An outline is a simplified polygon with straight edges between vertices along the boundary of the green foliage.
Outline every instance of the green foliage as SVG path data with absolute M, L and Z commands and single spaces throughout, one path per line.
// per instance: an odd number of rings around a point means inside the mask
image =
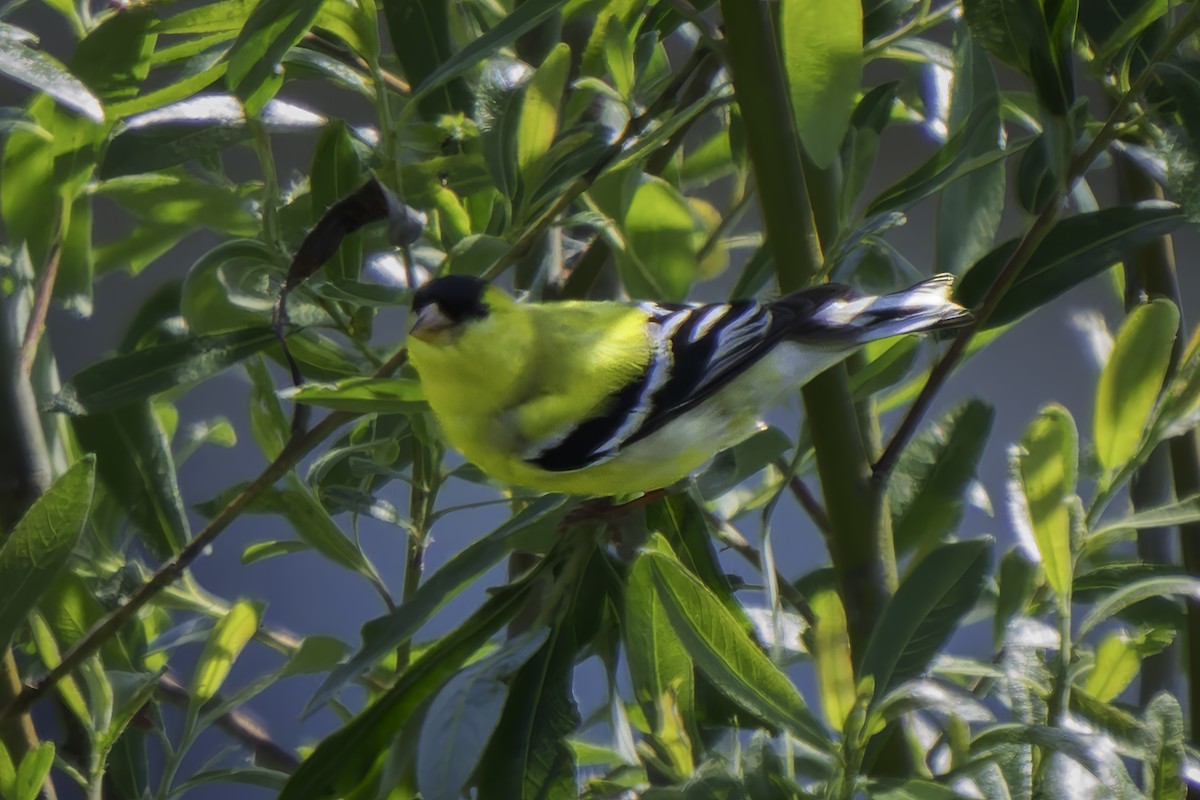
M 0 652 L 35 689 L 0 686 L 0 797 L 34 800 L 48 778 L 91 795 L 169 800 L 234 782 L 297 798 L 881 798 L 1084 796 L 1182 798 L 1199 765 L 1200 665 L 1186 663 L 1159 685 L 1147 663 L 1179 665 L 1175 641 L 1200 636 L 1200 485 L 1194 429 L 1200 417 L 1200 332 L 1186 331 L 1165 237 L 1197 219 L 1196 166 L 1200 161 L 1200 4 L 1176 2 L 810 0 L 647 3 L 642 0 L 220 0 L 104 7 L 47 0 L 65 34 L 25 30 L 19 2 L 0 21 L 0 77 L 30 94 L 24 105 L 0 109 L 1 330 L 28 332 L 26 341 L 0 341 L 0 365 L 29 410 L 0 405 L 0 552 Z M 563 496 L 527 496 L 450 457 L 392 330 L 418 279 L 447 271 L 498 278 L 539 300 L 616 298 L 679 302 L 716 293 L 768 296 L 832 278 L 864 291 L 896 290 L 935 270 L 960 275 L 954 296 L 978 316 L 952 346 L 905 337 L 875 343 L 804 387 L 800 429 L 765 427 L 679 486 L 619 510 Z M 1128 304 L 1087 409 L 1047 403 L 1015 440 L 1001 440 L 996 399 L 973 397 L 923 422 L 946 374 L 1035 312 L 1066 313 L 1060 296 L 1118 268 Z M 387 610 L 364 612 L 360 642 L 278 631 L 253 572 L 235 575 L 243 598 L 230 602 L 205 591 L 188 567 L 241 514 L 273 523 L 242 545 L 243 566 L 305 553 L 375 591 Z M 95 283 L 118 271 L 142 301 L 112 354 L 61 377 L 41 330 L 47 302 L 89 316 Z M 201 766 L 193 747 L 213 729 L 238 732 L 241 707 L 269 686 L 304 675 L 313 683 L 304 709 L 327 728 L 299 753 L 246 734 Z M 206 446 L 233 447 L 240 437 L 266 471 L 194 506 L 208 523 L 194 532 L 178 467 Z M 493 519 L 425 575 L 433 525 L 466 525 L 451 497 L 466 483 Z M 771 515 L 797 498 L 830 548 L 805 575 L 785 574 L 781 554 L 803 540 Z M 51 742 L 8 736 L 13 716 L 46 691 L 55 695 L 70 734 Z M 199 417 L 186 393 L 243 376 L 245 418 Z M 382 521 L 405 548 L 403 584 L 358 541 L 360 519 Z M 1176 527 L 1187 568 L 1132 555 Z M 895 230 L 910 223 L 933 254 L 902 253 Z M 920 141 L 891 184 L 881 179 L 900 142 Z M 1003 495 L 994 538 L 979 536 L 979 514 Z M 482 598 L 436 635 L 431 620 L 470 597 Z M 350 126 L 323 103 L 343 96 L 367 122 Z M 1002 460 L 1007 446 L 1008 486 L 979 483 Z M 175 247 L 186 240 L 203 253 L 181 266 Z M 1009 378 L 1034 381 L 1036 352 Z M 281 653 L 272 663 L 242 655 L 266 645 Z M 604 676 L 581 690 L 584 661 Z M 286 172 L 283 140 L 303 153 Z

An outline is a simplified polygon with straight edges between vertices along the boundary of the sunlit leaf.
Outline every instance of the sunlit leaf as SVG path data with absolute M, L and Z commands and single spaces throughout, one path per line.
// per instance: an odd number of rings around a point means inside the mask
M 1078 473 L 1078 436 L 1073 419 L 1064 407 L 1052 404 L 1043 408 L 1038 416 L 1027 428 L 1014 455 L 1015 476 L 1019 482 L 1033 536 L 1050 584 L 1063 602 L 1069 602 L 1073 574 L 1071 504 Z
M 660 729 L 662 722 L 658 717 L 662 696 L 670 696 L 679 715 L 689 725 L 694 713 L 694 682 L 692 661 L 671 626 L 665 609 L 655 590 L 652 567 L 648 559 L 637 559 L 630 571 L 625 590 L 625 604 L 622 630 L 634 695 L 653 732 Z
M 94 482 L 95 458 L 88 456 L 73 464 L 29 509 L 9 534 L 4 537 L 0 552 L 0 647 L 6 647 L 30 610 L 35 608 L 42 594 L 50 588 L 57 573 L 64 567 L 82 532 L 91 507 Z
M 52 57 L 33 48 L 30 43 L 32 36 L 22 29 L 0 22 L 0 73 L 37 91 L 44 92 L 66 107 L 98 122 L 104 121 L 104 112 L 99 102 L 78 79 L 73 76 L 62 64 Z
M 214 626 L 199 656 L 193 675 L 190 691 L 191 701 L 198 708 L 216 695 L 228 675 L 233 663 L 259 628 L 260 610 L 255 604 L 244 600 L 236 603 Z
M 1183 778 L 1187 757 L 1186 753 L 1183 716 L 1179 703 L 1173 696 L 1165 692 L 1157 695 L 1151 700 L 1146 709 L 1146 740 L 1151 757 L 1147 762 L 1146 797 L 1152 800 L 1182 800 L 1188 795 L 1188 788 Z
M 631 294 L 638 297 L 678 301 L 685 298 L 688 290 L 695 279 L 699 242 L 696 235 L 697 226 L 688 203 L 674 187 L 659 179 L 647 178 L 635 190 L 625 213 L 624 226 L 630 252 L 628 258 L 619 259 L 624 284 Z
M 320 8 L 323 0 L 260 0 L 241 29 L 230 51 L 226 81 L 230 88 L 238 97 L 252 116 L 257 116 L 282 84 L 280 64 L 286 51 L 297 43 L 312 23 Z
M 1094 419 L 1094 436 L 1096 451 L 1102 467 L 1111 475 L 1134 457 L 1145 435 L 1166 375 L 1179 323 L 1179 312 L 1170 300 L 1158 299 L 1137 307 L 1128 316 L 1117 333 L 1113 351 L 1101 374 L 1096 393 L 1096 405 Z
M 366 378 L 347 378 L 334 384 L 307 383 L 300 386 L 286 389 L 279 392 L 281 398 L 305 404 L 340 410 L 362 413 L 415 413 L 427 408 L 420 382 L 411 379 L 399 378 Z
M 527 191 L 532 191 L 544 169 L 544 159 L 557 134 L 559 125 L 559 110 L 568 75 L 571 52 L 567 43 L 559 43 L 547 56 L 541 65 L 535 70 L 526 87 L 521 107 L 517 139 L 517 162 Z
M 657 594 L 677 635 L 696 665 L 721 693 L 755 715 L 787 729 L 817 749 L 828 747 L 828 740 L 792 683 L 749 637 L 712 591 L 686 570 L 671 553 L 665 541 L 659 539 L 655 550 L 643 552 L 638 558 L 649 561 Z
M 1107 636 L 1096 646 L 1093 665 L 1084 682 L 1084 690 L 1102 702 L 1108 702 L 1115 699 L 1137 675 L 1141 665 L 1141 657 L 1133 641 L 1124 632 L 1113 632 Z
M 862 6 L 858 0 L 783 0 L 778 11 L 782 55 L 798 132 L 808 153 L 819 168 L 828 167 L 836 157 L 849 124 L 860 82 L 863 62 L 862 45 Z
M 55 754 L 55 746 L 53 742 L 45 741 L 26 752 L 17 769 L 13 787 L 13 800 L 35 800 L 42 795 L 42 788 L 53 765 Z
M 1134 604 L 1150 598 L 1173 595 L 1180 595 L 1194 599 L 1200 599 L 1200 579 L 1187 576 L 1175 576 L 1165 575 L 1131 582 L 1120 587 L 1092 606 L 1079 625 L 1077 637 L 1081 639 L 1093 630 L 1096 626 Z

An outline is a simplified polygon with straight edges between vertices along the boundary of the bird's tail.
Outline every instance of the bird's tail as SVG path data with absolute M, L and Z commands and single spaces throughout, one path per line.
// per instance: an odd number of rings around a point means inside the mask
M 949 299 L 955 277 L 948 274 L 939 274 L 899 292 L 881 296 L 857 296 L 846 294 L 832 299 L 816 311 L 811 321 L 828 327 L 828 332 L 835 338 L 845 338 L 860 344 L 870 341 L 908 333 L 927 331 L 966 325 L 972 320 L 971 312 Z

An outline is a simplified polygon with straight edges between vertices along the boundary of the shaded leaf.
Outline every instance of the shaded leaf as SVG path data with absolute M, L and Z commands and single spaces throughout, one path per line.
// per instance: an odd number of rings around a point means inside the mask
M 113 410 L 179 386 L 201 381 L 254 354 L 275 341 L 275 334 L 269 328 L 252 328 L 224 334 L 205 335 L 157 345 L 114 357 L 89 366 L 72 377 L 55 399 L 52 408 L 75 415 L 96 414 Z
M 57 573 L 64 567 L 82 532 L 91 507 L 94 484 L 95 458 L 87 456 L 74 464 L 34 503 L 3 541 L 0 551 L 0 647 L 7 647 L 14 634 L 44 593 L 50 588 Z
M 1074 286 L 1105 271 L 1135 249 L 1171 232 L 1185 221 L 1185 215 L 1177 205 L 1162 201 L 1145 201 L 1074 216 L 1059 221 L 1045 237 L 985 324 L 990 328 L 1007 324 L 1038 308 Z M 967 307 L 977 307 L 1017 246 L 1017 239 L 1003 243 L 969 269 L 956 286 L 954 299 Z
M 514 550 L 514 540 L 536 528 L 553 527 L 569 509 L 568 502 L 563 496 L 548 495 L 540 498 L 488 535 L 477 540 L 453 556 L 444 566 L 423 582 L 411 598 L 392 612 L 369 622 L 362 629 L 362 645 L 351 659 L 334 670 L 318 689 L 308 707 L 310 711 L 327 702 L 337 691 L 368 670 L 381 658 L 406 642 L 441 608 L 470 583 Z
M 1095 603 L 1080 623 L 1076 637 L 1082 639 L 1098 625 L 1132 605 L 1149 598 L 1172 595 L 1180 595 L 1194 599 L 1200 599 L 1200 578 L 1165 575 L 1131 582 L 1117 589 Z
M 545 157 L 557 134 L 559 126 L 559 109 L 569 73 L 571 52 L 567 43 L 560 43 L 554 47 L 531 77 L 525 89 L 518 126 L 516 159 L 527 194 L 533 190 L 545 167 Z
M 13 787 L 13 800 L 36 800 L 41 796 L 42 790 L 53 764 L 55 755 L 55 746 L 53 742 L 45 741 L 26 752 L 17 769 Z
M 327 210 L 339 200 L 350 195 L 362 185 L 366 174 L 346 123 L 339 119 L 330 123 L 317 142 L 309 175 L 313 223 L 318 222 Z M 324 265 L 327 275 L 336 278 L 356 279 L 360 274 L 362 259 L 362 232 L 354 232 L 345 236 Z
M 954 530 L 962 517 L 967 493 L 975 478 L 976 466 L 982 453 L 995 416 L 993 408 L 982 400 L 969 400 L 946 414 L 918 436 L 904 451 L 889 482 L 888 495 L 893 521 L 893 537 L 898 553 L 925 548 Z
M 694 681 L 692 660 L 672 628 L 665 609 L 655 590 L 651 562 L 640 557 L 633 564 L 626 582 L 622 634 L 635 699 L 642 711 L 652 732 L 658 731 L 664 722 L 658 716 L 663 696 L 670 696 L 685 725 L 692 724 L 694 707 Z
M 1146 797 L 1152 800 L 1183 800 L 1188 793 L 1184 778 L 1184 771 L 1187 760 L 1183 716 L 1178 701 L 1168 693 L 1163 692 L 1155 696 L 1147 706 L 1145 735 L 1147 748 L 1151 757 L 1147 761 Z
M 882 697 L 894 687 L 924 672 L 965 615 L 973 609 L 982 592 L 989 562 L 990 540 L 978 539 L 940 545 L 914 566 L 888 602 L 875 626 L 860 664 L 860 674 L 875 676 L 875 697 Z
M 624 285 L 633 296 L 673 301 L 683 301 L 696 276 L 698 250 L 702 243 L 697 236 L 697 225 L 686 199 L 671 185 L 660 179 L 647 177 L 635 190 L 625 213 L 623 225 L 629 248 L 628 257 L 618 259 Z

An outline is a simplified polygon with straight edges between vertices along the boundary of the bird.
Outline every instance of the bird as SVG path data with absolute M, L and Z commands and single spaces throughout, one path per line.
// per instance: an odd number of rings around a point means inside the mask
M 799 387 L 872 340 L 968 324 L 972 313 L 950 299 L 954 276 L 937 275 L 901 291 L 880 296 L 863 295 L 835 282 L 816 285 L 773 299 L 704 304 L 572 300 L 522 303 L 504 290 L 472 275 L 450 274 L 432 279 L 414 293 L 407 349 L 427 401 L 449 444 L 485 473 L 503 483 L 542 492 L 601 497 L 625 497 L 673 486 L 761 428 L 761 417 L 787 390 Z

